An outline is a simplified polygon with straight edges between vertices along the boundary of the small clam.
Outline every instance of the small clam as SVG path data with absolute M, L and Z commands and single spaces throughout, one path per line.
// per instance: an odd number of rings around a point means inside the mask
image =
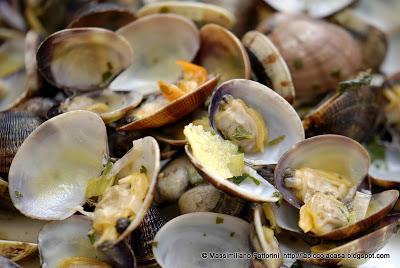
M 127 8 L 115 3 L 97 3 L 96 5 L 92 5 L 85 7 L 79 13 L 69 24 L 67 28 L 94 27 L 105 28 L 113 31 L 117 30 L 123 26 L 135 20 L 135 15 Z
M 47 81 L 58 88 L 81 91 L 86 91 L 104 88 L 120 73 L 131 64 L 133 55 L 132 48 L 124 37 L 114 32 L 99 28 L 75 28 L 60 31 L 53 34 L 46 38 L 40 46 L 37 53 L 37 59 L 38 69 Z
M 0 175 L 7 178 L 10 167 L 13 159 L 19 148 L 24 141 L 30 134 L 33 131 L 43 122 L 40 118 L 30 113 L 26 112 L 14 112 L 10 111 L 6 112 L 0 113 Z
M 243 36 L 242 41 L 249 55 L 253 73 L 257 81 L 271 88 L 284 98 L 291 103 L 294 101 L 295 93 L 291 75 L 287 65 L 278 50 L 268 37 L 256 31 L 250 31 Z
M 154 237 L 166 222 L 166 221 L 160 213 L 160 212 L 157 208 L 153 206 L 148 211 L 146 215 L 141 223 L 136 230 L 132 233 L 131 238 L 131 242 L 132 248 L 136 255 L 137 260 L 139 264 L 143 264 L 154 261 L 154 258 L 152 250 L 152 241 L 154 241 Z
M 122 118 L 127 113 L 134 108 L 139 105 L 142 100 L 142 95 L 136 92 L 117 91 L 105 90 L 99 91 L 91 92 L 72 97 L 66 100 L 60 105 L 59 110 L 62 112 L 67 112 L 77 110 L 86 110 L 94 112 L 99 114 L 105 123 L 109 124 Z
M 362 54 L 360 46 L 354 38 L 344 29 L 334 24 L 323 21 L 311 19 L 305 16 L 289 14 L 278 14 L 258 24 L 257 30 L 267 35 L 278 49 L 288 65 L 291 73 L 296 93 L 296 100 L 300 103 L 313 102 L 326 92 L 335 88 L 338 82 L 348 78 L 359 71 L 362 65 Z M 346 47 L 345 51 L 342 47 Z
M 15 241 L 1 240 L 0 241 L 0 256 L 2 256 L 8 258 L 13 261 L 18 261 L 31 255 L 37 251 L 37 245 L 33 243 Z
M 239 78 L 249 79 L 251 75 L 251 68 L 249 58 L 244 47 L 238 38 L 228 30 L 216 24 L 209 24 L 202 27 L 200 31 L 201 45 L 200 49 L 196 57 L 196 63 L 206 68 L 211 73 L 220 75 L 220 84 L 230 79 Z
M 239 218 L 223 214 L 204 212 L 197 212 L 183 215 L 173 219 L 167 223 L 160 229 L 155 238 L 153 244 L 153 251 L 155 258 L 160 266 L 165 268 L 182 267 L 204 267 L 207 258 L 206 267 L 250 267 L 251 259 L 247 257 L 251 255 L 251 250 L 248 239 L 250 230 L 249 224 L 245 221 Z M 244 258 L 226 258 L 210 259 L 213 252 L 218 253 L 236 252 Z
M 175 64 L 176 60 L 192 61 L 195 56 L 199 48 L 200 44 L 199 32 L 193 22 L 181 16 L 170 14 L 156 14 L 141 18 L 119 29 L 117 33 L 126 38 L 134 50 L 133 61 L 129 68 L 116 78 L 110 86 L 111 89 L 122 90 L 134 90 L 146 95 L 152 93 L 159 92 L 157 80 L 163 80 L 169 83 L 175 82 L 179 77 L 181 72 L 179 66 Z
M 96 114 L 86 111 L 73 111 L 55 117 L 47 121 L 34 130 L 25 140 L 16 154 L 10 168 L 9 175 L 9 192 L 15 207 L 29 217 L 49 220 L 53 219 L 58 220 L 67 218 L 76 212 L 76 207 L 85 203 L 85 191 L 88 180 L 101 174 L 104 161 L 107 155 L 107 135 L 104 123 Z
M 124 242 L 107 252 L 103 252 L 97 249 L 93 245 L 93 238 L 90 232 L 92 223 L 87 217 L 75 215 L 62 221 L 56 221 L 46 224 L 39 233 L 38 240 L 39 249 L 41 260 L 41 264 L 43 268 L 52 267 L 102 267 L 106 268 L 113 267 L 121 268 L 128 267 L 136 267 L 135 257 L 129 246 Z
M 337 0 L 333 1 L 315 0 L 305 0 L 301 1 L 295 0 L 263 0 L 273 8 L 281 12 L 294 13 L 303 13 L 316 18 L 322 18 L 327 17 L 340 11 L 355 3 L 357 0 Z
M 202 184 L 195 187 L 187 191 L 180 196 L 178 204 L 181 214 L 184 214 L 196 212 L 213 212 L 226 214 L 234 216 L 238 216 L 241 212 L 245 205 L 245 202 L 239 198 L 230 195 L 219 190 L 212 185 Z
M 169 2 L 161 2 L 153 3 L 145 5 L 137 12 L 137 16 L 141 17 L 153 14 L 162 13 L 171 13 L 181 15 L 190 19 L 194 21 L 197 26 L 201 27 L 209 23 L 214 23 L 226 28 L 230 29 L 234 26 L 235 22 L 235 18 L 233 14 L 229 11 L 219 6 L 211 4 L 198 2 L 167 1 Z
M 11 260 L 5 257 L 1 256 L 0 257 L 0 266 L 4 268 L 22 268 L 22 267 Z
M 214 92 L 209 108 L 209 117 L 212 128 L 220 135 L 238 145 L 245 153 L 246 162 L 252 165 L 260 165 L 273 164 L 277 163 L 279 159 L 291 146 L 304 139 L 304 131 L 300 119 L 295 111 L 289 103 L 271 89 L 263 85 L 253 81 L 248 80 L 234 79 L 223 84 Z M 265 135 L 261 135 L 263 131 Z

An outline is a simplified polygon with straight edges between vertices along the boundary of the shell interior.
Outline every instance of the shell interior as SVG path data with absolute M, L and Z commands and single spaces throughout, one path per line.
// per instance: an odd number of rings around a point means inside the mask
M 131 47 L 125 38 L 114 32 L 99 28 L 75 28 L 56 32 L 45 39 L 38 49 L 37 58 L 38 68 L 46 80 L 55 86 L 60 88 L 81 91 L 86 91 L 100 89 L 106 87 L 115 77 L 129 66 L 132 62 L 133 53 Z
M 137 91 L 144 95 L 159 91 L 157 80 L 163 80 L 170 83 L 175 82 L 179 77 L 181 73 L 180 67 L 176 64 L 176 60 L 192 61 L 196 54 L 200 46 L 199 32 L 193 22 L 181 16 L 169 14 L 156 14 L 141 18 L 119 29 L 117 33 L 125 37 L 133 48 L 134 53 L 133 62 L 127 70 L 126 70 L 111 83 L 110 88 L 118 90 Z
M 202 252 L 220 252 L 238 252 L 246 254 L 252 252 L 248 239 L 250 228 L 249 224 L 243 220 L 229 215 L 205 212 L 197 212 L 183 215 L 173 219 L 163 226 L 157 234 L 155 238 L 156 245 L 153 243 L 153 252 L 158 264 L 165 268 L 180 267 L 204 267 L 205 263 L 201 255 Z M 207 267 L 250 267 L 251 259 L 207 259 Z
M 0 79 L 0 112 L 8 110 L 12 108 L 18 104 L 27 96 L 28 92 L 27 81 L 27 77 L 26 73 L 24 69 L 23 69 Z
M 250 107 L 254 109 L 261 114 L 265 121 L 269 132 L 269 141 L 279 137 L 284 136 L 284 138 L 279 144 L 272 146 L 265 145 L 264 151 L 257 153 L 246 153 L 245 158 L 246 162 L 252 165 L 257 165 L 276 164 L 282 155 L 295 144 L 305 139 L 303 126 L 297 113 L 289 103 L 279 95 L 271 89 L 257 82 L 241 79 L 235 79 L 226 82 L 219 87 L 213 94 L 209 109 L 209 117 L 211 125 L 215 131 L 221 135 L 216 128 L 215 119 L 215 114 L 224 95 L 228 94 L 234 97 L 242 100 Z
M 37 244 L 25 242 L 14 241 L 4 240 L 0 240 L 0 256 L 3 256 L 8 258 L 14 261 L 18 261 L 31 255 L 37 250 Z
M 21 146 L 13 160 L 9 173 L 9 192 L 14 206 L 24 214 L 33 218 L 61 220 L 71 216 L 76 211 L 76 207 L 83 204 L 85 200 L 86 185 L 89 179 L 99 176 L 103 168 L 103 164 L 108 153 L 106 128 L 101 118 L 92 112 L 84 111 L 73 111 L 58 116 L 48 120 L 31 133 Z
M 367 173 L 370 165 L 370 159 L 367 151 L 357 142 L 344 136 L 336 135 L 321 135 L 310 138 L 295 145 L 287 152 L 280 159 L 275 170 L 275 184 L 277 188 L 283 195 L 286 201 L 299 208 L 303 204 L 295 196 L 293 192 L 284 186 L 284 176 L 285 172 L 288 168 L 297 169 L 304 167 L 323 170 L 329 172 L 334 172 L 351 181 L 356 186 L 360 185 Z

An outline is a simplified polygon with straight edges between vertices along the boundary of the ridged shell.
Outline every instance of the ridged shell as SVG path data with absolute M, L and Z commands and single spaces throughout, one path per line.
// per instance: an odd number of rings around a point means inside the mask
M 26 112 L 13 112 L 8 112 L 0 113 L 0 175 L 7 179 L 9 169 L 11 165 L 13 159 L 19 148 L 24 141 L 29 135 L 33 131 L 43 122 L 40 118 L 30 113 Z
M 154 238 L 157 233 L 162 227 L 166 222 L 166 221 L 160 213 L 157 207 L 151 206 L 143 220 L 136 230 L 132 233 L 131 238 L 131 246 L 135 253 L 138 263 L 145 263 L 154 260 L 152 249 L 152 242 Z
M 362 63 L 362 55 L 360 46 L 350 34 L 345 30 L 334 24 L 323 21 L 314 20 L 304 16 L 287 14 L 278 14 L 267 20 L 262 22 L 258 25 L 257 30 L 268 35 L 288 64 L 293 80 L 297 99 L 300 103 L 313 101 L 329 90 L 333 90 L 338 82 L 348 78 L 360 70 Z

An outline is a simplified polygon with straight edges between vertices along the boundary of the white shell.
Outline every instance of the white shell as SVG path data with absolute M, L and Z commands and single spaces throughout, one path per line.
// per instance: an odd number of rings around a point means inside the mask
M 133 90 L 140 92 L 144 95 L 152 93 L 159 92 L 158 80 L 163 80 L 170 83 L 175 82 L 179 77 L 181 73 L 181 68 L 176 64 L 176 60 L 181 60 L 192 61 L 198 51 L 200 44 L 199 32 L 193 22 L 181 16 L 169 14 L 156 14 L 141 18 L 121 28 L 117 32 L 128 40 L 134 51 L 133 64 L 113 81 L 110 86 L 111 89 L 124 90 L 128 91 Z
M 88 237 L 88 234 L 92 225 L 91 221 L 85 216 L 76 216 L 76 215 L 62 221 L 51 222 L 45 225 L 39 233 L 38 240 L 39 250 L 41 258 L 42 268 L 50 268 L 57 267 L 66 259 L 72 257 L 85 257 L 103 261 L 107 260 L 106 256 L 95 248 L 91 243 Z
M 55 117 L 45 122 L 29 135 L 18 151 L 11 165 L 9 175 L 9 192 L 15 207 L 28 217 L 50 220 L 60 220 L 68 217 L 75 213 L 76 207 L 85 203 L 85 197 L 86 185 L 89 179 L 99 176 L 103 168 L 104 160 L 108 153 L 106 128 L 100 117 L 92 112 L 84 111 L 73 111 Z
M 394 143 L 389 144 L 385 144 L 385 161 L 384 161 L 378 165 L 377 163 L 372 163 L 369 170 L 369 174 L 378 180 L 385 181 L 398 185 L 400 185 L 400 144 Z
M 237 252 L 252 255 L 248 239 L 250 228 L 249 223 L 239 218 L 223 214 L 204 212 L 198 212 L 182 215 L 166 223 L 159 231 L 154 239 L 157 245 L 153 245 L 153 251 L 155 258 L 160 266 L 164 268 L 187 267 L 195 268 L 198 267 L 218 268 L 223 267 L 236 268 L 250 267 L 251 259 L 210 259 L 210 252 L 222 253 Z M 202 253 L 206 253 L 206 258 L 202 257 Z
M 305 135 L 302 123 L 297 113 L 291 105 L 283 98 L 273 90 L 257 82 L 243 79 L 234 79 L 221 84 L 213 94 L 210 106 L 209 113 L 210 121 L 215 131 L 216 130 L 213 118 L 222 96 L 226 94 L 229 94 L 244 101 L 248 106 L 254 109 L 261 114 L 266 122 L 269 133 L 269 140 L 275 139 L 283 135 L 285 136 L 284 140 L 278 144 L 270 147 L 266 147 L 263 152 L 249 154 L 245 153 L 245 159 L 248 164 L 255 165 L 259 165 L 276 164 L 282 155 L 295 144 L 305 139 Z
M 6 77 L 5 77 L 0 80 L 0 112 L 8 110 L 12 108 L 18 104 L 24 99 L 25 99 L 28 93 L 27 78 L 25 70 L 20 70 Z

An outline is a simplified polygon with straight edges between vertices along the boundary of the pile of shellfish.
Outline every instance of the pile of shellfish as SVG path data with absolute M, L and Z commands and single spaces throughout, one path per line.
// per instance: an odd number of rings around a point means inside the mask
M 55 268 L 89 267 L 108 268 L 160 267 L 165 268 L 208 267 L 375 267 L 374 254 L 399 245 L 400 211 L 400 74 L 383 72 L 390 44 L 399 39 L 400 22 L 386 18 L 391 30 L 380 28 L 365 16 L 366 5 L 376 6 L 365 0 L 283 0 L 212 0 L 190 1 L 124 0 L 30 0 L 22 1 L 6 0 L 0 2 L 0 267 Z M 400 266 L 400 259 L 394 254 L 386 261 L 394 267 Z

